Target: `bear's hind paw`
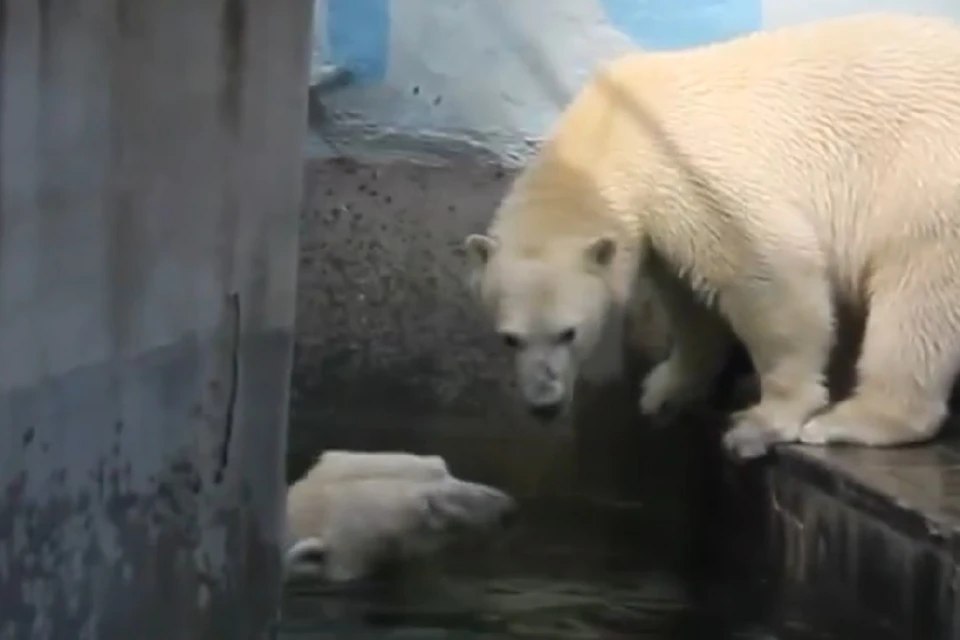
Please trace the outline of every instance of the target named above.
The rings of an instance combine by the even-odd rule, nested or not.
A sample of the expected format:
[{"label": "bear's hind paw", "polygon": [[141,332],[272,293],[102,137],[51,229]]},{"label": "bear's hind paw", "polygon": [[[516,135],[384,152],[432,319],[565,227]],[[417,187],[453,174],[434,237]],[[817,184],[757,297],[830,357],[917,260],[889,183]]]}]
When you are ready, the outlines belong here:
[{"label": "bear's hind paw", "polygon": [[823,446],[832,445],[847,445],[873,447],[883,447],[904,445],[922,442],[931,438],[935,435],[941,421],[938,413],[925,420],[918,415],[913,421],[899,420],[881,415],[877,412],[855,411],[853,406],[841,403],[832,409],[814,417],[803,426],[799,440],[802,444]]}]

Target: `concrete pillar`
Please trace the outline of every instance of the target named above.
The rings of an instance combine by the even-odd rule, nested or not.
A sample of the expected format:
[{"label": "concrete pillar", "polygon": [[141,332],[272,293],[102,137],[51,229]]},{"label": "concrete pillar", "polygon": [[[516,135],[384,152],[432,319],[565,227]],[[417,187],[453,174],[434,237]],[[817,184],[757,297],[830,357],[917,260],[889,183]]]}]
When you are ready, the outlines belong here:
[{"label": "concrete pillar", "polygon": [[295,294],[295,282],[312,0],[0,0],[0,640],[238,639],[264,637],[279,600],[279,525],[284,499],[283,467]]}]

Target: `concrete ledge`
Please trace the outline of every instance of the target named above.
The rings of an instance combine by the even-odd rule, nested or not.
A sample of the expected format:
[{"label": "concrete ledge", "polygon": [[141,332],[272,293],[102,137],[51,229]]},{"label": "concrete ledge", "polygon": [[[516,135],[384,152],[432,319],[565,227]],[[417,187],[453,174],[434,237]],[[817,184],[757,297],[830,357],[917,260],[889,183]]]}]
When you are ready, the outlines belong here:
[{"label": "concrete ledge", "polygon": [[768,556],[784,587],[812,600],[820,608],[844,609],[872,622],[880,623],[896,637],[936,640],[960,638],[956,583],[960,525],[960,449],[955,436],[924,447],[894,450],[786,448],[763,470],[763,507],[768,518]]},{"label": "concrete ledge", "polygon": [[[741,467],[728,462],[718,444],[729,412],[755,400],[756,389],[731,383],[750,368],[741,352],[731,363],[715,402],[719,410],[689,417],[706,431],[704,477],[717,479],[716,486],[704,487],[703,521],[718,526],[720,542],[704,557],[710,570],[742,576],[761,575],[770,587],[762,596],[764,609],[776,617],[822,621],[827,628],[844,630],[848,638],[950,640],[960,638],[956,580],[960,533],[960,438],[952,420],[939,440],[922,446],[893,449],[794,446],[780,447],[767,458]],[[830,368],[836,387],[850,388],[843,370],[852,359],[842,351]]]}]

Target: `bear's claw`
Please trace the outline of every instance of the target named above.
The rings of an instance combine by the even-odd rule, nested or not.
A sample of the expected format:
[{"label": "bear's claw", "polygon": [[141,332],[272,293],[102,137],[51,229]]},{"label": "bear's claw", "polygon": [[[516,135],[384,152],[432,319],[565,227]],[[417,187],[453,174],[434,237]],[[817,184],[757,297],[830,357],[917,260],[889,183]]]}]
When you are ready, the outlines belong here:
[{"label": "bear's claw", "polygon": [[730,456],[740,463],[762,457],[767,454],[773,445],[784,440],[775,430],[750,422],[746,422],[730,429],[723,437],[723,446]]}]

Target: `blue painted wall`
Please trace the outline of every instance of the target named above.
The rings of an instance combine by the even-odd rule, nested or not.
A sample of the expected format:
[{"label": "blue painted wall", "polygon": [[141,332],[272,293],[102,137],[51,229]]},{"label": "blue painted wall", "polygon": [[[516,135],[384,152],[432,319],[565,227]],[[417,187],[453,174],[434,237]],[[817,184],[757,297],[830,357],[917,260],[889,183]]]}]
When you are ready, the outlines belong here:
[{"label": "blue painted wall", "polygon": [[644,48],[659,49],[682,48],[728,38],[759,29],[762,23],[762,0],[599,0],[612,24]]},{"label": "blue painted wall", "polygon": [[[381,131],[444,144],[455,139],[495,150],[500,156],[521,160],[545,131],[598,64],[638,46],[651,49],[678,48],[724,39],[760,28],[764,11],[759,0],[316,0],[316,64],[331,63],[350,70],[355,83],[325,95],[323,99],[328,115],[326,134],[334,133],[340,143],[379,144]],[[311,138],[309,150],[325,148],[320,136]],[[803,0],[809,2],[835,2],[843,0]]]},{"label": "blue painted wall", "polygon": [[326,0],[326,30],[327,46],[326,57],[328,62],[350,69],[358,81],[367,83],[383,80],[386,76],[388,66],[390,35],[390,0]]}]

